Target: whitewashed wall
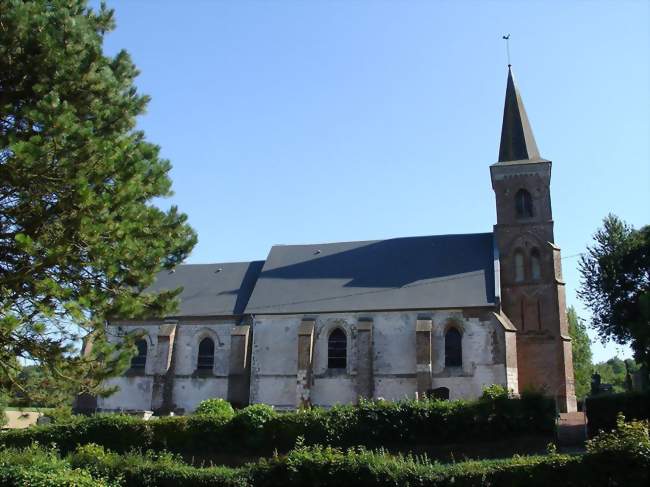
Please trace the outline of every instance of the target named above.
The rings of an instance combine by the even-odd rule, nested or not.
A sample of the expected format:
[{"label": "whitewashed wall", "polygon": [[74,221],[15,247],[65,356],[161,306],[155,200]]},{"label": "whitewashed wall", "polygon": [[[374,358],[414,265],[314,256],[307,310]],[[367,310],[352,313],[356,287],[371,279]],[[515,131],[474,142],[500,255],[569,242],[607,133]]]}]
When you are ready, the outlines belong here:
[{"label": "whitewashed wall", "polygon": [[[485,385],[496,384],[506,385],[505,344],[503,327],[493,318],[482,322],[479,318],[467,317],[460,311],[432,311],[428,313],[413,312],[344,313],[306,316],[316,319],[314,342],[312,404],[325,406],[356,402],[358,398],[356,380],[357,370],[356,328],[360,318],[371,318],[373,322],[373,361],[374,395],[391,401],[416,396],[415,326],[417,318],[425,316],[433,320],[432,347],[432,367],[433,387],[449,387],[451,399],[479,397]],[[298,347],[298,327],[304,315],[257,315],[254,319],[251,382],[251,402],[272,404],[279,408],[295,408]],[[341,327],[348,337],[348,358],[346,371],[327,370],[327,338],[334,327]],[[463,367],[451,369],[444,366],[444,333],[452,321],[462,332]]]},{"label": "whitewashed wall", "polygon": [[[175,406],[189,412],[193,411],[202,400],[217,397],[226,398],[227,394],[230,353],[231,331],[236,322],[232,321],[180,320],[176,328],[172,364],[174,373],[172,399]],[[144,332],[148,345],[148,352],[144,375],[131,376],[127,375],[109,380],[108,385],[117,385],[119,389],[115,394],[98,400],[98,408],[105,410],[152,410],[152,395],[153,377],[157,373],[155,361],[158,330],[162,322],[131,323],[127,322],[120,322],[109,326],[113,342],[120,340],[119,335],[126,333]],[[211,337],[215,344],[215,363],[211,374],[197,373],[196,369],[199,343],[205,337]]]},{"label": "whitewashed wall", "polygon": [[[374,396],[392,400],[416,397],[415,323],[419,316],[432,319],[432,388],[448,387],[451,399],[479,397],[485,384],[506,384],[505,349],[504,330],[496,320],[472,317],[459,311],[448,311],[414,312],[341,313],[308,316],[316,319],[314,336],[313,379],[311,397],[313,405],[330,406],[336,404],[354,403],[358,400],[357,369],[357,326],[360,319],[369,318],[373,320],[373,374]],[[216,397],[227,398],[231,335],[235,320],[181,320],[176,327],[174,342],[172,403],[190,413],[204,399]],[[254,320],[253,329],[250,399],[251,403],[269,403],[280,409],[293,409],[296,405],[298,330],[303,315],[257,315]],[[107,398],[100,398],[98,406],[104,410],[152,410],[153,379],[157,372],[155,361],[158,331],[162,322],[122,322],[111,325],[112,341],[120,340],[119,334],[145,331],[148,347],[148,355],[144,374],[111,379],[107,385],[118,385],[118,392]],[[327,366],[327,338],[334,327],[341,327],[348,337],[347,370],[329,370]],[[463,368],[444,368],[444,333],[451,322],[462,331]],[[207,335],[215,341],[215,363],[212,373],[207,376],[197,373],[196,367],[199,343]]]}]

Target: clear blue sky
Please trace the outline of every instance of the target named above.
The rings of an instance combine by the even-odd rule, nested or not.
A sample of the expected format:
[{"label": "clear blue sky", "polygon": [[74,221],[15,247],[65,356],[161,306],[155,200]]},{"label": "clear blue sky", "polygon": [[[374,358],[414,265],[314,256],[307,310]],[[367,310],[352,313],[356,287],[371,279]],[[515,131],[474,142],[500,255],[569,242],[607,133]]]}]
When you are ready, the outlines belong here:
[{"label": "clear blue sky", "polygon": [[[264,259],[271,245],[388,238],[402,236],[491,231],[496,215],[488,168],[497,159],[506,76],[504,33],[511,33],[512,63],[542,156],[553,161],[552,195],[557,243],[563,250],[568,301],[589,317],[574,294],[578,281],[576,254],[582,252],[604,216],[611,211],[636,226],[650,223],[649,5],[647,1],[580,2],[288,1],[173,2],[113,0],[118,27],[105,41],[108,54],[126,48],[141,71],[137,86],[152,97],[147,114],[138,124],[173,164],[174,197],[161,204],[177,204],[200,235],[189,263]],[[596,361],[629,350],[595,344]]]}]

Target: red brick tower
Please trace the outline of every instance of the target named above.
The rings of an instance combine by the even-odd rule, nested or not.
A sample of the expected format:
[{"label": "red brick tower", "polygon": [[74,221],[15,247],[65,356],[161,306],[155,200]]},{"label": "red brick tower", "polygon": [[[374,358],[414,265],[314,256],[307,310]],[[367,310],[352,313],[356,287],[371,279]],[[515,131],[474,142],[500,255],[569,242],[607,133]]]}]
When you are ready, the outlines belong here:
[{"label": "red brick tower", "polygon": [[503,311],[517,328],[517,361],[520,392],[527,388],[542,389],[556,398],[561,412],[576,411],[571,347],[565,309],[565,285],[562,279],[560,249],[554,244],[553,225],[550,193],[551,161],[541,158],[518,90],[509,66],[499,157],[499,161],[490,167],[492,183],[496,198],[497,220],[494,230],[500,261],[501,305]]}]

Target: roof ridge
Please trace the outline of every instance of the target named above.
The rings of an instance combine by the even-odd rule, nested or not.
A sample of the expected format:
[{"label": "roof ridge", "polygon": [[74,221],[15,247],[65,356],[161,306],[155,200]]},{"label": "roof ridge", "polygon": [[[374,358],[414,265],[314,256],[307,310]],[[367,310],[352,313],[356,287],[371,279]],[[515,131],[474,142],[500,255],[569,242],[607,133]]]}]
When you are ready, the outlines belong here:
[{"label": "roof ridge", "polygon": [[376,239],[354,240],[335,241],[311,243],[289,244],[273,244],[271,248],[280,247],[301,247],[299,246],[307,247],[321,245],[332,245],[350,243],[379,242],[391,240],[408,239],[435,237],[454,237],[461,236],[484,235],[493,235],[494,231],[489,231],[487,232],[455,233],[443,234],[414,235],[408,236],[382,238]]}]

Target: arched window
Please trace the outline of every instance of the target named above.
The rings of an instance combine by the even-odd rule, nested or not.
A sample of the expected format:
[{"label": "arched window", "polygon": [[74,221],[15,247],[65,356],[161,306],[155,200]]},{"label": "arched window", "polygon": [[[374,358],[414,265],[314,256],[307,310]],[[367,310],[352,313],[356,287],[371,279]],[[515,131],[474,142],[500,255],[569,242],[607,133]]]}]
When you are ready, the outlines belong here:
[{"label": "arched window", "polygon": [[137,354],[131,358],[131,369],[141,370],[145,369],[148,348],[146,340],[142,339],[138,339],[135,343],[137,350]]},{"label": "arched window", "polygon": [[462,367],[462,336],[458,329],[452,327],[445,333],[445,367]]},{"label": "arched window", "polygon": [[342,329],[336,328],[331,333],[328,339],[328,369],[345,369],[347,362],[347,338]]},{"label": "arched window", "polygon": [[531,252],[531,278],[534,280],[538,280],[541,276],[540,253],[538,249],[534,248]]},{"label": "arched window", "polygon": [[515,195],[516,211],[517,217],[533,217],[533,206],[531,193],[524,189],[520,189]]},{"label": "arched window", "polygon": [[199,345],[197,363],[197,370],[212,370],[214,365],[214,357],[215,349],[214,342],[211,338],[207,337],[202,339]]},{"label": "arched window", "polygon": [[516,250],[514,254],[514,258],[515,282],[523,282],[525,277],[524,274],[524,253],[520,250]]}]

